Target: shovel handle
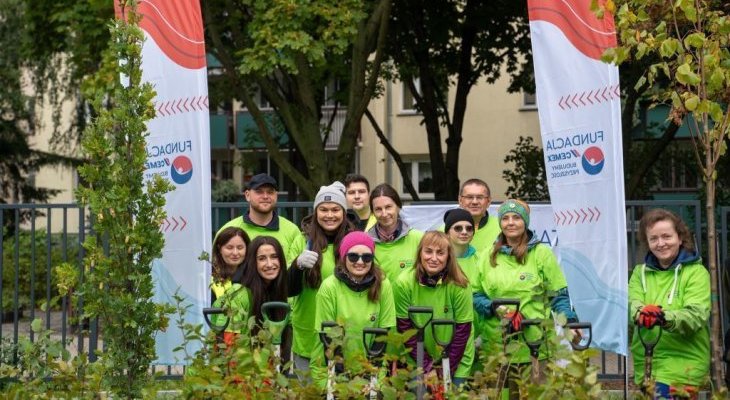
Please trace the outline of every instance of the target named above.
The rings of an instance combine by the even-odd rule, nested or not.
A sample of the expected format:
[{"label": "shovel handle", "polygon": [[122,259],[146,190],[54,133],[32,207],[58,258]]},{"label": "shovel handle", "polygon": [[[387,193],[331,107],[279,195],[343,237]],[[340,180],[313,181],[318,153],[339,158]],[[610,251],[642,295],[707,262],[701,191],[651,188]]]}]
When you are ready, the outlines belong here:
[{"label": "shovel handle", "polygon": [[580,351],[588,349],[592,341],[592,322],[576,322],[572,323],[566,323],[565,328],[573,330],[587,330],[588,336],[586,343],[582,344],[583,340],[576,342],[571,341],[571,345],[574,350],[578,350]]},{"label": "shovel handle", "polygon": [[[450,319],[432,319],[431,322],[432,335],[435,343],[444,348],[444,349],[451,344],[455,332],[456,322]],[[452,326],[451,334],[448,338],[448,340],[441,340],[437,334],[436,329],[443,326]]]},{"label": "shovel handle", "polygon": [[331,344],[332,340],[327,332],[326,328],[334,328],[339,326],[335,321],[323,321],[321,324],[321,330],[319,333],[320,340],[325,348],[326,353],[327,349]]},{"label": "shovel handle", "polygon": [[532,357],[536,359],[539,355],[539,350],[544,341],[544,332],[537,340],[528,340],[525,334],[528,327],[533,326],[540,327],[543,321],[539,319],[523,319],[521,322],[521,335],[523,340],[529,349]]},{"label": "shovel handle", "polygon": [[[408,316],[411,321],[416,328],[421,331],[430,323],[433,318],[433,308],[429,306],[412,306],[408,308]],[[423,325],[419,325],[415,319],[415,316],[419,314],[428,314],[428,319]]]},{"label": "shovel handle", "polygon": [[[271,322],[288,322],[289,314],[290,316],[291,306],[286,302],[270,301],[272,302],[267,302],[261,305],[261,313],[264,321]],[[272,321],[270,318],[270,312],[276,310],[282,310],[285,316],[283,320],[279,321]]]},{"label": "shovel handle", "polygon": [[214,325],[210,319],[210,315],[216,315],[220,314],[225,315],[224,309],[219,307],[210,307],[208,308],[203,308],[202,313],[205,321],[208,326],[212,330],[217,333],[222,333],[228,327],[230,320],[229,318],[226,318],[226,322],[222,325]]},{"label": "shovel handle", "polygon": [[[363,343],[367,357],[371,360],[381,356],[385,352],[387,343],[380,341],[375,340],[379,337],[386,336],[388,333],[388,329],[384,328],[368,327],[363,329]],[[370,340],[371,336],[373,340]]]},{"label": "shovel handle", "polygon": [[[657,324],[650,328],[646,328],[642,326],[637,323],[638,335],[643,346],[645,351],[645,357],[652,357],[654,349],[658,343],[662,335],[663,331],[662,326]],[[646,331],[652,331],[655,327],[659,328],[659,332],[654,340],[647,339],[646,335]]]},{"label": "shovel handle", "polygon": [[519,311],[520,305],[520,300],[515,298],[496,298],[492,300],[492,307],[495,311],[501,306],[511,306],[515,307],[515,311]]}]

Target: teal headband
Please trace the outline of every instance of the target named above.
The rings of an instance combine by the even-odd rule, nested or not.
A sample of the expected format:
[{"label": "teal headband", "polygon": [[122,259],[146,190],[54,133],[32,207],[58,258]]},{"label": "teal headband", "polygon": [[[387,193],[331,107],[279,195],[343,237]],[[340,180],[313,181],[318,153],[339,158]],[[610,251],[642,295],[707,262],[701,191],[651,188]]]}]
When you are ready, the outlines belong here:
[{"label": "teal headband", "polygon": [[506,200],[498,209],[498,216],[500,221],[504,215],[508,213],[515,213],[521,216],[525,223],[525,228],[528,229],[530,220],[529,212],[523,205],[518,202],[514,200]]}]

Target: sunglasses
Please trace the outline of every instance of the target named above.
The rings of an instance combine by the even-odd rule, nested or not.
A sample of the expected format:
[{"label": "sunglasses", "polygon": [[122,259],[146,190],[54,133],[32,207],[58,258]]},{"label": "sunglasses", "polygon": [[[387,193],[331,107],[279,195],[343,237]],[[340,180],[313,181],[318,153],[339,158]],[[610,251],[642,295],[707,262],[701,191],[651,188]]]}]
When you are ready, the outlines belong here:
[{"label": "sunglasses", "polygon": [[348,253],[346,254],[348,261],[354,263],[361,259],[364,263],[369,263],[373,261],[373,254],[371,253],[361,253],[363,254],[355,253]]},{"label": "sunglasses", "polygon": [[469,233],[473,232],[474,229],[473,226],[469,225],[463,226],[459,225],[457,226],[453,226],[452,228],[455,232],[460,233],[463,231]]}]

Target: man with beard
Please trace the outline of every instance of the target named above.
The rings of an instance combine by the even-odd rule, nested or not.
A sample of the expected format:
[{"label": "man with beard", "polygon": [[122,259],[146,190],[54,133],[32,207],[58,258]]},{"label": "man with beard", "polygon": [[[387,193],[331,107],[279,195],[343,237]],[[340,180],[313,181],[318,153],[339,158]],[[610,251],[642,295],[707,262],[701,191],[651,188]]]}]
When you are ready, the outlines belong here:
[{"label": "man with beard", "polygon": [[276,179],[264,173],[253,176],[248,183],[244,192],[245,199],[249,204],[248,210],[241,216],[234,219],[225,224],[218,232],[230,226],[239,227],[247,233],[251,240],[262,235],[271,236],[278,240],[284,250],[287,262],[294,260],[304,248],[304,238],[296,225],[287,219],[277,214],[276,207],[278,196]]}]

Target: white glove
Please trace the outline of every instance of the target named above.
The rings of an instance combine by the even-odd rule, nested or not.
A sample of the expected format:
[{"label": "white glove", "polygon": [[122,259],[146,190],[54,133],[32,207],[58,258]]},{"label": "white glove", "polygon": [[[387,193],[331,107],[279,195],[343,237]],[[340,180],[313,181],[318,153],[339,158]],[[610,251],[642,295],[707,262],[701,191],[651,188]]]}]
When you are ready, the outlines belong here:
[{"label": "white glove", "polygon": [[319,255],[317,252],[309,250],[303,250],[301,254],[298,257],[296,263],[299,269],[311,269],[316,263],[319,257]]}]

